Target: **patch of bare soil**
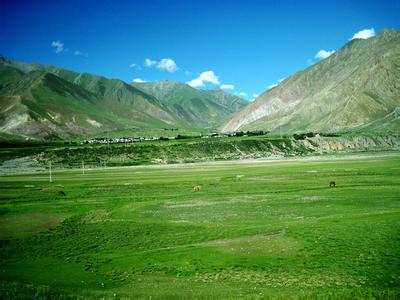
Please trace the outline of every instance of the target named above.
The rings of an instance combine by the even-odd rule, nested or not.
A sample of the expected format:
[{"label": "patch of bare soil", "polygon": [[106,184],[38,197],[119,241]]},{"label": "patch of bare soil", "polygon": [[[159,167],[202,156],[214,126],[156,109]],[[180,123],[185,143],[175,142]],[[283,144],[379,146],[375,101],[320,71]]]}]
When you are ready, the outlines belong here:
[{"label": "patch of bare soil", "polygon": [[57,226],[64,220],[66,216],[61,215],[42,212],[33,212],[31,213],[17,213],[19,214],[8,213],[0,217],[0,238],[11,237],[16,237],[23,236],[46,231]]}]

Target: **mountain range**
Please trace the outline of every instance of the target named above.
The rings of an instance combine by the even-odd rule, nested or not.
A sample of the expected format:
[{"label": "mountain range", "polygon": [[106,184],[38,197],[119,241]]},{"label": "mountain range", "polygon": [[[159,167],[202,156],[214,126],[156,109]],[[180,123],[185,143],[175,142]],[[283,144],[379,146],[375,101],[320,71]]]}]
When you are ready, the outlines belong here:
[{"label": "mountain range", "polygon": [[166,81],[142,83],[133,83],[132,85],[155,97],[168,106],[173,115],[175,115],[181,124],[189,127],[193,125],[198,128],[216,128],[219,126],[236,112],[245,107],[249,103],[245,100],[232,94],[227,93],[220,89],[204,90],[199,90],[191,87],[178,81],[172,81],[166,80]]},{"label": "mountain range", "polygon": [[242,98],[226,93],[221,90],[196,90],[185,84],[177,82],[163,81],[139,86],[128,84],[123,81],[85,73],[78,73],[48,65],[24,63],[10,60],[4,57],[0,57],[0,132],[27,137],[48,139],[93,134],[107,131],[154,128],[199,128],[212,130],[218,127],[235,112],[245,106],[248,102]]},{"label": "mountain range", "polygon": [[253,102],[238,113],[221,127],[221,131],[228,132],[240,130],[261,129],[275,131],[292,132],[322,131],[327,132],[350,131],[383,131],[390,130],[395,131],[400,129],[400,32],[395,30],[383,30],[379,35],[366,39],[353,39],[329,57],[286,79],[277,86],[268,90],[262,94]]},{"label": "mountain range", "polygon": [[254,130],[280,131],[287,133],[304,132],[379,131],[398,131],[400,127],[400,32],[395,30],[383,30],[379,35],[366,39],[353,39],[327,58],[283,80],[279,85],[264,92],[252,103],[220,89],[199,90],[177,81],[165,81],[128,84],[120,80],[84,73],[79,73],[47,65],[23,63],[0,56],[0,134],[47,139],[86,135],[112,131],[155,128],[171,128],[194,129],[211,131],[218,128],[223,132]]}]

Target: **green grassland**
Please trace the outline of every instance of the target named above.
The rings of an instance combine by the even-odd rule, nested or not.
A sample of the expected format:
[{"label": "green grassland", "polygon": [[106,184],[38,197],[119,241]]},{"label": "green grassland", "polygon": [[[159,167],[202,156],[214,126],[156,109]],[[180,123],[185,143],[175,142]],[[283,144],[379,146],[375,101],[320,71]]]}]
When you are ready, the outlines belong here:
[{"label": "green grassland", "polygon": [[[342,299],[369,298],[397,299],[400,294],[400,153],[385,152],[264,161],[243,161],[180,165],[116,168],[89,170],[84,174],[77,170],[55,172],[51,184],[46,173],[0,176],[0,281],[0,297],[5,298],[113,298],[231,298],[235,297],[254,298]],[[329,188],[328,183],[334,179],[337,188]],[[201,191],[192,190],[195,185],[201,185]]]}]

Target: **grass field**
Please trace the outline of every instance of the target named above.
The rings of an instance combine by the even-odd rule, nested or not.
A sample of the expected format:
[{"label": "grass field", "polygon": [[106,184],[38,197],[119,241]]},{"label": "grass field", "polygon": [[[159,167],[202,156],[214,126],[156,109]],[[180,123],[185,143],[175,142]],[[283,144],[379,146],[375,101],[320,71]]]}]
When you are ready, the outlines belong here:
[{"label": "grass field", "polygon": [[[115,168],[100,170],[55,172],[51,183],[45,173],[0,176],[0,245],[1,249],[0,294],[2,298],[51,298],[80,296],[86,298],[149,298],[166,297],[231,298],[235,297],[260,298],[341,299],[370,298],[395,299],[400,297],[400,152],[380,152],[269,161],[237,161],[182,165]],[[328,186],[332,179],[338,185],[334,189]],[[201,185],[201,191],[192,190],[195,185]]]}]

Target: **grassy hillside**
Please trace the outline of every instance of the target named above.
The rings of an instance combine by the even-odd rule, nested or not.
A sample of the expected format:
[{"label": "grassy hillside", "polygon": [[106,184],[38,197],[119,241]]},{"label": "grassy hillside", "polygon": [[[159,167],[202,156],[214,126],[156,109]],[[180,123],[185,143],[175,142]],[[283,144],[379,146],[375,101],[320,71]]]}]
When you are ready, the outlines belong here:
[{"label": "grassy hillside", "polygon": [[[129,128],[144,127],[167,126],[161,120],[135,108],[134,103],[120,104],[101,97],[97,94],[48,72],[36,70],[24,73],[12,67],[2,65],[0,69],[0,130],[6,133],[29,137],[42,138],[55,138],[93,134],[97,132]],[[117,110],[125,112],[117,115]],[[114,110],[109,108],[113,106]]]},{"label": "grassy hillside", "polygon": [[78,73],[52,66],[11,61],[4,57],[0,57],[0,132],[33,138],[62,138],[72,136],[93,135],[107,131],[135,131],[139,129],[143,132],[166,128],[214,130],[230,117],[233,113],[246,105],[246,101],[233,95],[227,94],[222,91],[199,91],[179,82],[154,84],[153,89],[147,89],[144,85],[140,88],[127,84],[122,81],[85,73]]},{"label": "grassy hillside", "polygon": [[353,40],[326,59],[306,69],[291,76],[275,87],[262,94],[252,103],[223,126],[223,131],[234,131],[240,129],[259,129],[288,132],[323,131],[327,132],[346,131],[362,131],[367,130],[384,131],[388,129],[399,130],[399,119],[397,111],[400,105],[400,31],[385,30],[377,36],[365,40],[359,39]]},{"label": "grassy hillside", "polygon": [[241,159],[256,159],[316,155],[334,153],[359,152],[382,150],[391,151],[400,149],[400,140],[398,136],[355,136],[347,135],[338,137],[319,137],[300,139],[289,137],[270,136],[252,137],[215,138],[201,139],[201,138],[165,141],[152,141],[123,144],[76,144],[54,143],[46,145],[35,143],[27,144],[21,143],[7,144],[3,143],[0,153],[0,173],[26,172],[28,170],[42,170],[47,169],[51,160],[53,169],[62,168],[81,168],[84,162],[86,168],[94,168],[116,166],[128,166],[158,164],[170,164],[215,161],[231,161]]},{"label": "grassy hillside", "polygon": [[[1,298],[44,298],[79,297],[88,299],[109,298],[264,298],[293,299],[397,299],[400,294],[400,257],[398,189],[400,182],[400,162],[398,153],[349,156],[268,162],[244,163],[175,167],[129,168],[88,171],[84,174],[74,171],[54,172],[52,184],[48,182],[48,174],[41,173],[9,176],[0,176],[0,250],[2,265],[0,292]],[[336,182],[336,188],[328,188],[331,180]],[[195,185],[201,185],[201,191],[192,190]]]}]

